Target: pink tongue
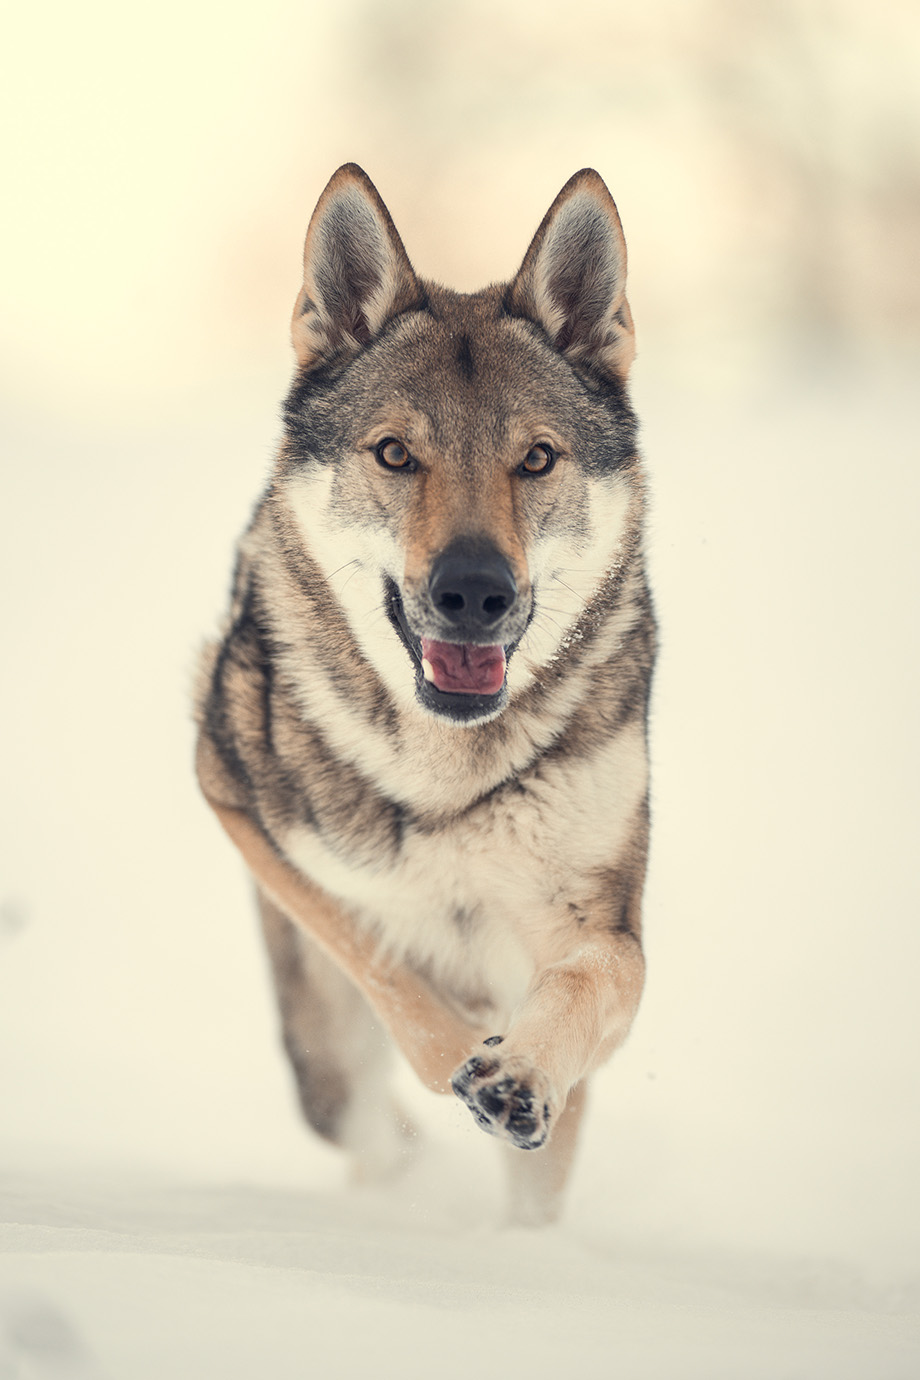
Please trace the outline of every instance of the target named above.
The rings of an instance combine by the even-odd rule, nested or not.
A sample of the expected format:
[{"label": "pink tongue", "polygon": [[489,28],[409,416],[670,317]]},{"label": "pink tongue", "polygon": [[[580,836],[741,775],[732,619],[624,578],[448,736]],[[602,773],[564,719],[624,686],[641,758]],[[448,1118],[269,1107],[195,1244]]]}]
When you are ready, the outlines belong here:
[{"label": "pink tongue", "polygon": [[431,668],[428,678],[432,680],[438,690],[456,693],[496,694],[503,686],[505,671],[504,648],[499,644],[492,645],[458,644],[437,641],[422,637],[422,657]]}]

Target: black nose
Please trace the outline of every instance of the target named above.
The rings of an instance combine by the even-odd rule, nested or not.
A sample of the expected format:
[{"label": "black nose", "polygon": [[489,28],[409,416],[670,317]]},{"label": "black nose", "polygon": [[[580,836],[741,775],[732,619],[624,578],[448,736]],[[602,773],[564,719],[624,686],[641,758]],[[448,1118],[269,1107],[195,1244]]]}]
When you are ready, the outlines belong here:
[{"label": "black nose", "polygon": [[436,612],[459,630],[467,630],[472,634],[488,629],[513,609],[517,599],[517,585],[508,561],[492,544],[466,540],[454,543],[443,551],[433,564],[429,581],[429,597]]}]

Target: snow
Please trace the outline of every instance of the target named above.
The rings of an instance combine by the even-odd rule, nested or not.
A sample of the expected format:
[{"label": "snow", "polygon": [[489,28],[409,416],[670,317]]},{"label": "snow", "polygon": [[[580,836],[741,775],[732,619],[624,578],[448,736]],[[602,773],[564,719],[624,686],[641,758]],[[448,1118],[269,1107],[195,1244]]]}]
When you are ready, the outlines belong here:
[{"label": "snow", "polygon": [[282,384],[208,394],[190,412],[149,419],[134,433],[6,411],[5,587],[4,780],[0,826],[0,1377],[398,1376],[556,1375],[769,1380],[906,1380],[920,1371],[918,1351],[917,868],[916,466],[912,369],[898,363],[868,375],[775,374],[758,391],[725,385],[692,394],[673,378],[638,372],[636,392],[653,483],[652,562],[664,640],[654,713],[654,839],[647,911],[649,986],[629,1044],[596,1081],[565,1219],[542,1233],[502,1227],[500,1162],[458,1102],[425,1093],[401,1067],[398,1091],[424,1132],[416,1162],[387,1186],[349,1185],[334,1154],[302,1129],[281,1055],[247,882],[192,782],[188,698],[197,644],[221,611],[233,542],[265,472]]},{"label": "snow", "polygon": [[[915,1380],[920,1329],[919,875],[917,313],[917,17],[909,5],[745,6],[666,0],[644,6],[528,4],[259,4],[213,8],[166,1],[155,13],[104,4],[15,7],[6,26],[5,263],[0,293],[0,587],[4,593],[0,784],[0,1380],[503,1375],[729,1380]],[[224,608],[233,544],[266,472],[289,361],[286,333],[307,219],[329,174],[353,157],[374,177],[419,270],[466,289],[512,272],[552,198],[575,169],[591,163],[606,177],[624,217],[639,348],[634,389],[652,481],[651,553],[663,642],[653,718],[653,849],[646,909],[649,985],[630,1042],[596,1081],[564,1221],[542,1233],[504,1230],[499,1159],[458,1102],[427,1095],[401,1067],[398,1092],[424,1133],[416,1163],[386,1187],[349,1186],[336,1158],[301,1126],[281,1052],[247,880],[194,785],[188,702],[197,647]]]},{"label": "snow", "polygon": [[[495,1229],[471,1218],[465,1194],[446,1206],[432,1174],[395,1191],[306,1191],[152,1181],[124,1174],[106,1178],[68,1176],[49,1206],[46,1178],[24,1173],[8,1178],[4,1195],[10,1214],[23,1224],[10,1231],[0,1278],[14,1261],[20,1313],[26,1300],[69,1323],[102,1374],[154,1380],[165,1375],[242,1377],[357,1376],[499,1375],[512,1368],[543,1377],[577,1371],[584,1376],[752,1377],[913,1376],[919,1359],[916,1329],[897,1296],[868,1288],[832,1265],[704,1251],[649,1249],[586,1203],[572,1224],[538,1233]],[[18,1296],[0,1294],[0,1307],[15,1324]]]}]

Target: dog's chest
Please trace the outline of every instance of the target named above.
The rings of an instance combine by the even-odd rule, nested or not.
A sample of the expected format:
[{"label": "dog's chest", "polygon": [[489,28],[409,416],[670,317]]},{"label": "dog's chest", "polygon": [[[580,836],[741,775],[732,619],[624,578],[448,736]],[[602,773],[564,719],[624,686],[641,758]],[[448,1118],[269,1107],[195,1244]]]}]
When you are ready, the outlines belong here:
[{"label": "dog's chest", "polygon": [[409,961],[462,1003],[510,1010],[522,996],[537,962],[528,922],[546,914],[555,879],[526,841],[513,838],[503,811],[495,808],[472,813],[433,829],[408,829],[398,856],[385,866],[356,866],[331,849],[316,833],[303,829],[292,830],[284,849],[295,864],[379,934],[383,948],[401,961]]},{"label": "dog's chest", "polygon": [[521,998],[535,969],[562,957],[569,945],[578,941],[574,913],[595,884],[598,870],[613,864],[634,806],[645,787],[644,742],[628,735],[616,738],[588,758],[556,761],[513,780],[463,812],[434,821],[421,820],[408,826],[398,852],[384,863],[359,866],[332,841],[307,828],[292,828],[284,842],[285,851],[296,866],[377,930],[386,949],[424,969],[443,988],[473,1005],[482,1000],[499,1010],[510,1010]]}]

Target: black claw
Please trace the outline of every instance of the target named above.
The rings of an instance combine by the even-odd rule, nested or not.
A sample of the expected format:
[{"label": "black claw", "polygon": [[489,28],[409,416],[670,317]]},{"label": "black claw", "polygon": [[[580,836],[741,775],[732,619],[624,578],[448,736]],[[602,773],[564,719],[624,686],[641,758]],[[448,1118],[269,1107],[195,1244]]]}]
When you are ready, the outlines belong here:
[{"label": "black claw", "polygon": [[484,1059],[480,1056],[472,1056],[459,1072],[469,1080],[489,1076],[494,1073],[498,1066],[497,1061]]}]

